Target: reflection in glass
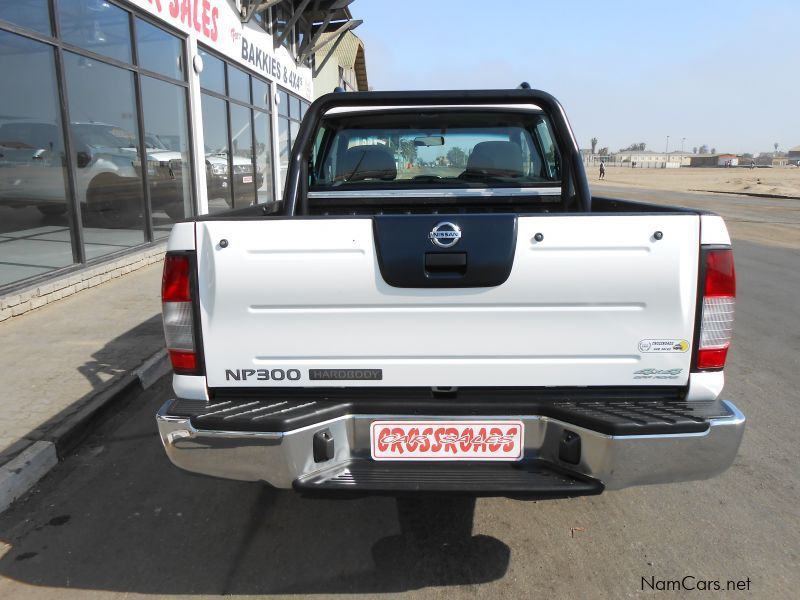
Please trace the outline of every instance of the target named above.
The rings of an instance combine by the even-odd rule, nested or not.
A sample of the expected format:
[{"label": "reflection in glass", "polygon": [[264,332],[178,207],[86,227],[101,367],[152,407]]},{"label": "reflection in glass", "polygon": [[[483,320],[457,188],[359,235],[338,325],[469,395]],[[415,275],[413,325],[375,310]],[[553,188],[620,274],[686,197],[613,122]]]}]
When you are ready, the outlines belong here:
[{"label": "reflection in glass", "polygon": [[278,94],[279,98],[278,113],[283,116],[289,116],[289,96],[287,92],[279,90]]},{"label": "reflection in glass", "polygon": [[145,143],[147,155],[147,169],[155,239],[167,237],[173,222],[192,215],[190,153],[185,89],[179,86],[148,77],[142,77],[142,92],[145,127]]},{"label": "reflection in glass", "polygon": [[[285,34],[290,16],[287,10],[280,5],[279,5],[272,8],[272,30],[275,41]],[[286,35],[281,44],[288,49],[291,49],[291,45],[293,40],[291,35]]]},{"label": "reflection in glass", "polygon": [[257,203],[264,203],[275,201],[274,195],[272,175],[272,158],[271,149],[272,143],[270,114],[258,111],[254,111],[254,129],[256,144],[256,161],[257,181],[258,185],[257,190]]},{"label": "reflection in glass", "polygon": [[289,114],[292,119],[301,119],[300,108],[300,99],[294,96],[290,96],[290,112]]},{"label": "reflection in glass", "polygon": [[73,264],[72,240],[67,213],[65,158],[53,51],[49,46],[0,30],[0,80],[10,86],[0,91],[0,212],[0,287]]},{"label": "reflection in glass", "polygon": [[58,13],[63,41],[124,62],[131,63],[131,46],[129,16],[128,12],[108,2],[97,0],[71,0],[58,2]]},{"label": "reflection in glass", "polygon": [[206,180],[208,196],[208,205],[209,213],[213,213],[228,209],[232,205],[231,198],[231,188],[229,178],[228,125],[225,101],[203,93],[201,102],[205,151]]},{"label": "reflection in glass", "polygon": [[291,147],[293,146],[298,134],[299,130],[299,123],[294,121],[290,121],[290,128],[291,134],[290,139],[289,150],[291,153]]},{"label": "reflection in glass", "polygon": [[52,35],[49,12],[48,0],[14,0],[12,1],[4,0],[0,2],[0,18],[25,28],[31,29],[47,35]]},{"label": "reflection in glass", "polygon": [[242,71],[232,66],[228,65],[228,92],[229,96],[235,99],[250,104],[250,87],[249,76]]},{"label": "reflection in glass", "polygon": [[257,182],[253,164],[253,150],[251,120],[251,110],[236,104],[230,103],[233,175],[232,180],[234,192],[234,207],[246,206],[254,203],[256,184],[260,186],[262,182]]},{"label": "reflection in glass", "polygon": [[137,119],[134,98],[133,74],[126,70],[65,52],[64,59],[68,98],[72,122],[71,127],[77,176],[76,185],[78,198],[81,203],[87,257],[91,258],[143,243],[143,195]]},{"label": "reflection in glass", "polygon": [[139,64],[142,68],[150,70],[172,78],[181,80],[185,78],[183,72],[183,43],[181,39],[137,17],[136,22],[137,52]]},{"label": "reflection in glass", "polygon": [[282,118],[278,118],[279,132],[279,151],[280,173],[280,181],[285,185],[287,171],[289,160],[289,149],[290,145],[289,132],[289,120]]},{"label": "reflection in glass", "polygon": [[202,59],[203,63],[203,68],[200,74],[200,81],[201,87],[221,94],[225,94],[225,65],[221,60],[210,54],[201,48],[198,48],[198,52]]},{"label": "reflection in glass", "polygon": [[252,77],[252,84],[253,104],[257,107],[269,110],[269,103],[270,97],[269,84],[255,77]]}]

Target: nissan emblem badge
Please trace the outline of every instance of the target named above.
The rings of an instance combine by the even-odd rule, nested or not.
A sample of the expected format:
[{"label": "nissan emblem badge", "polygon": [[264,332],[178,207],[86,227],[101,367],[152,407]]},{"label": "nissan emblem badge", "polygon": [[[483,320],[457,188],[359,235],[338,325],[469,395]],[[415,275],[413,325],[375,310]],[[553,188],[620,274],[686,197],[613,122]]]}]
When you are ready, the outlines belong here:
[{"label": "nissan emblem badge", "polygon": [[429,234],[429,238],[433,244],[441,248],[449,248],[455,245],[461,238],[462,234],[459,226],[450,222],[441,222],[435,226]]}]

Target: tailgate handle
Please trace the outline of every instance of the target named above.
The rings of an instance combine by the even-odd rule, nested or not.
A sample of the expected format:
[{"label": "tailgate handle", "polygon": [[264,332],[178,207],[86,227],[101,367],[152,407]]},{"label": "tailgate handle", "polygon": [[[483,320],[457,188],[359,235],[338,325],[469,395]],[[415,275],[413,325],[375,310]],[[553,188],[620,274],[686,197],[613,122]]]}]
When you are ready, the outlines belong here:
[{"label": "tailgate handle", "polygon": [[430,252],[425,254],[425,269],[428,274],[435,275],[465,275],[467,266],[467,253],[434,253]]}]

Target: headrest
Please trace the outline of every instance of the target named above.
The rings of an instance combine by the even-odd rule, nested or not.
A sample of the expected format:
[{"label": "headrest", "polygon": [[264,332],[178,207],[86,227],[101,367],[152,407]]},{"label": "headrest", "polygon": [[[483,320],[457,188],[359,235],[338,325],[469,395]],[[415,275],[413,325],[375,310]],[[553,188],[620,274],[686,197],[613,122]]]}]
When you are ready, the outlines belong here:
[{"label": "headrest", "polygon": [[505,141],[485,141],[475,145],[468,159],[466,171],[470,173],[477,173],[485,175],[504,176],[523,176],[523,161],[521,149],[516,143]]},{"label": "headrest", "polygon": [[369,179],[394,180],[397,175],[397,169],[393,155],[383,147],[378,145],[363,145],[348,149],[337,165],[337,180],[355,181]]}]

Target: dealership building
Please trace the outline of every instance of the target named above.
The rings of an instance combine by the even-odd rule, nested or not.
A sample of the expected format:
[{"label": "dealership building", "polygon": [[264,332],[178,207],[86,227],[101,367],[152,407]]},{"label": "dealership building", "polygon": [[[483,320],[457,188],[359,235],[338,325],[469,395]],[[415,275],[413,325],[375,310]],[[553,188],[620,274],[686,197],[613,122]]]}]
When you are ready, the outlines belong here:
[{"label": "dealership building", "polygon": [[174,220],[257,203],[270,203],[281,196],[291,146],[310,101],[338,85],[347,89],[367,89],[363,45],[352,32],[361,22],[353,19],[348,0],[17,0],[0,3],[0,221],[0,321],[15,313],[46,303],[59,282],[66,282],[72,292],[159,258]]}]

